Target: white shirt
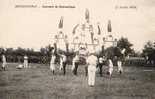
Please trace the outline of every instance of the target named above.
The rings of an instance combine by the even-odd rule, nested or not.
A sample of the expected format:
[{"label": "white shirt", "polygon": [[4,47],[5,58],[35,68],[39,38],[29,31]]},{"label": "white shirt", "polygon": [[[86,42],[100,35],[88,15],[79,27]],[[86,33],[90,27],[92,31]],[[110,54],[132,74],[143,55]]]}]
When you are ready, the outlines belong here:
[{"label": "white shirt", "polygon": [[50,63],[53,64],[55,63],[56,56],[53,55],[51,58],[51,59]]},{"label": "white shirt", "polygon": [[67,61],[67,59],[65,55],[62,55],[62,61],[65,62]]},{"label": "white shirt", "polygon": [[109,61],[109,68],[113,68],[113,64],[111,59],[107,60]]},{"label": "white shirt", "polygon": [[2,59],[3,63],[6,63],[6,58],[3,54]]},{"label": "white shirt", "polygon": [[73,62],[79,62],[79,58],[80,57],[76,56],[73,58]]},{"label": "white shirt", "polygon": [[24,60],[27,60],[29,58],[26,56],[24,56]]},{"label": "white shirt", "polygon": [[103,58],[101,56],[99,59],[99,63],[103,63]]},{"label": "white shirt", "polygon": [[91,55],[87,58],[87,62],[89,65],[96,66],[97,62],[97,57],[93,55]]}]

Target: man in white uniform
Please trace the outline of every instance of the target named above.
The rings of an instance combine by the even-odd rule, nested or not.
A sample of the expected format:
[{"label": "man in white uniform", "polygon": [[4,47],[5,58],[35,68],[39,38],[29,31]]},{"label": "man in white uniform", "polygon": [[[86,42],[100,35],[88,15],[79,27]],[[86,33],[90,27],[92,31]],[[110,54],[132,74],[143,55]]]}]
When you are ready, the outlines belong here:
[{"label": "man in white uniform", "polygon": [[60,65],[59,70],[62,70],[63,68],[63,60],[61,56],[60,59]]},{"label": "man in white uniform", "polygon": [[6,66],[6,58],[4,54],[2,56],[2,69],[5,70]]},{"label": "man in white uniform", "polygon": [[24,68],[28,68],[28,58],[25,54],[24,59]]},{"label": "man in white uniform", "polygon": [[55,62],[56,56],[53,54],[52,53],[50,64],[50,69],[54,75],[55,69]]},{"label": "man in white uniform", "polygon": [[[63,70],[63,74],[65,75],[66,74],[66,70],[67,58],[65,55],[61,55],[60,58],[60,68],[64,69]],[[61,66],[62,66],[62,67],[61,68]]]},{"label": "man in white uniform", "polygon": [[117,62],[118,70],[118,71],[121,75],[123,71],[122,64],[122,63],[126,49],[124,47],[124,49],[119,52],[121,52],[119,57],[118,58]]},{"label": "man in white uniform", "polygon": [[113,70],[113,63],[111,59],[108,59],[108,73],[110,76],[111,77]]},{"label": "man in white uniform", "polygon": [[119,59],[118,58],[117,64],[118,68],[118,71],[121,75],[123,71],[122,65],[122,61]]},{"label": "man in white uniform", "polygon": [[91,54],[90,54],[87,59],[88,69],[88,85],[90,86],[94,86],[95,85],[95,81],[96,69],[97,61],[97,57],[95,55]]}]

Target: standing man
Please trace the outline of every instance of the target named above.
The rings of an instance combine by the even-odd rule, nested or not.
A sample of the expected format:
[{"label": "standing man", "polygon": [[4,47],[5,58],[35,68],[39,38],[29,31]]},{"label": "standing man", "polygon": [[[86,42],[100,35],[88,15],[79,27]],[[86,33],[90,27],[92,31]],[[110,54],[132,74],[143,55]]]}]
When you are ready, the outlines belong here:
[{"label": "standing man", "polygon": [[60,59],[62,63],[59,64],[62,64],[63,74],[65,75],[66,74],[66,70],[67,58],[65,55],[61,55],[62,60]]},{"label": "standing man", "polygon": [[117,64],[118,68],[118,71],[121,75],[123,71],[122,65],[122,62],[120,58],[118,58]]},{"label": "standing man", "polygon": [[87,59],[88,61],[88,56],[87,54],[85,61],[86,59],[86,64],[84,68],[85,68],[85,76],[89,75],[88,74],[88,67],[87,62],[88,64]]},{"label": "standing man", "polygon": [[62,70],[63,68],[63,59],[60,55],[60,65],[59,70]]},{"label": "standing man", "polygon": [[92,87],[95,85],[95,81],[96,69],[97,61],[97,57],[95,55],[91,54],[88,56],[87,62],[88,66],[88,85]]},{"label": "standing man", "polygon": [[72,64],[72,68],[74,76],[75,75],[77,75],[77,71],[79,63],[79,56],[77,54],[73,59]]},{"label": "standing man", "polygon": [[122,65],[122,62],[124,58],[126,49],[124,48],[119,52],[121,52],[119,57],[118,58],[117,62],[118,70],[118,71],[121,75],[123,71]]},{"label": "standing man", "polygon": [[4,54],[2,56],[2,70],[4,70],[5,72],[6,66],[7,62],[6,64],[6,58]]},{"label": "standing man", "polygon": [[113,68],[113,63],[111,59],[108,59],[108,73],[110,76],[111,77],[112,76]]},{"label": "standing man", "polygon": [[55,69],[55,61],[56,57],[52,52],[50,64],[50,69],[54,75]]},{"label": "standing man", "polygon": [[98,62],[97,66],[99,69],[99,73],[102,78],[102,70],[103,62],[103,58],[101,57],[98,58]]},{"label": "standing man", "polygon": [[28,58],[26,54],[24,57],[24,68],[28,68]]}]

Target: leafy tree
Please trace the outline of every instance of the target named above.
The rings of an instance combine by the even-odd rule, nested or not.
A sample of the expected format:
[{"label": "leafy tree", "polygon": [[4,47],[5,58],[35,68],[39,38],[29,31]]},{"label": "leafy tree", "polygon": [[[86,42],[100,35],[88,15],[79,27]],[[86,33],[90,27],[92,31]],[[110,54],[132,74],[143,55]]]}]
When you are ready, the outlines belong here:
[{"label": "leafy tree", "polygon": [[133,54],[134,52],[135,51],[131,48],[133,45],[133,44],[129,42],[127,38],[122,37],[122,38],[119,39],[117,43],[117,46],[120,50],[125,49],[125,56],[130,55],[128,54]]},{"label": "leafy tree", "polygon": [[15,54],[19,56],[24,56],[26,54],[26,50],[23,48],[19,47],[15,50]]},{"label": "leafy tree", "polygon": [[[111,46],[111,47],[105,49],[105,53],[104,51],[106,57],[109,58],[114,59],[114,55],[115,56],[123,58],[123,57],[125,54],[125,56],[130,55],[134,55],[135,52],[134,49],[130,48],[134,45],[130,43],[127,38],[123,38],[123,37],[119,39],[117,43],[117,46],[115,47]],[[124,48],[125,50],[125,52],[124,55],[121,53],[121,52]]]},{"label": "leafy tree", "polygon": [[144,48],[142,54],[147,60],[149,62],[152,64],[155,62],[155,52],[154,43],[150,41],[148,41],[144,46]]},{"label": "leafy tree", "polygon": [[4,54],[5,51],[3,47],[1,47],[0,50],[0,54]]}]

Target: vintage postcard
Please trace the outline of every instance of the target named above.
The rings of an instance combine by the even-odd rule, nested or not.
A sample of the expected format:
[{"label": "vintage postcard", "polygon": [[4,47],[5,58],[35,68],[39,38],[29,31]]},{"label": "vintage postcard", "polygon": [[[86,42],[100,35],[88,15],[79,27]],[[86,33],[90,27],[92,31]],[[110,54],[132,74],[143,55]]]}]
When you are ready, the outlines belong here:
[{"label": "vintage postcard", "polygon": [[155,99],[155,31],[155,0],[0,0],[0,99]]}]

